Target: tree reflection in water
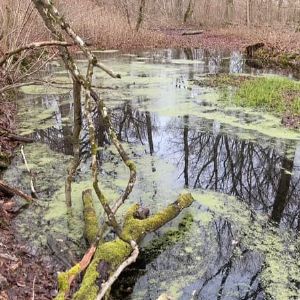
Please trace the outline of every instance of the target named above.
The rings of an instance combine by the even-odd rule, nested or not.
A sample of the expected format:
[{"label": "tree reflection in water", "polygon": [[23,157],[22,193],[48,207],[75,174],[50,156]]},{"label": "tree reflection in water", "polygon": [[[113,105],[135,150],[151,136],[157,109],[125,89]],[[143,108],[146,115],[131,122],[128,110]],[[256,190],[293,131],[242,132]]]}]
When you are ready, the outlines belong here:
[{"label": "tree reflection in water", "polygon": [[[255,138],[252,140],[239,137],[231,127],[231,132],[220,123],[186,115],[182,117],[164,117],[146,110],[141,110],[130,101],[111,109],[112,121],[119,139],[130,144],[143,146],[147,155],[158,157],[175,165],[178,178],[176,184],[180,188],[188,187],[192,189],[206,189],[234,196],[247,205],[255,218],[255,213],[261,213],[268,216],[274,227],[279,226],[293,230],[300,231],[300,162],[300,148],[296,143],[282,141],[264,137]],[[266,267],[262,256],[236,241],[238,229],[225,217],[213,220],[210,229],[201,231],[194,241],[193,258],[187,253],[181,255],[183,244],[177,244],[156,257],[155,262],[148,265],[146,279],[153,279],[159,270],[163,270],[164,274],[159,273],[160,279],[174,281],[181,276],[193,276],[193,283],[187,283],[182,299],[256,299],[263,299],[267,298],[260,280],[260,275]],[[66,101],[66,96],[53,95],[35,99],[37,105],[52,108],[54,112],[55,126],[36,131],[31,135],[35,140],[48,144],[52,150],[70,155],[72,154],[72,124],[67,121],[72,119],[73,107]],[[205,50],[193,51],[187,49],[164,53],[165,57],[197,59],[203,60],[205,64],[191,65],[187,77],[192,78],[196,67],[199,73],[209,72],[214,73],[224,70],[235,73],[243,71],[243,62],[239,53],[232,52],[229,59],[225,59],[217,52],[212,55]],[[95,121],[98,143],[102,148],[109,144],[103,123],[96,108],[93,117]],[[81,154],[83,162],[88,159],[89,147],[86,124],[82,131]],[[147,289],[146,299],[154,299],[160,294],[158,290],[153,291],[141,276],[137,283],[137,288]],[[194,257],[198,256],[204,259],[201,264],[195,264]],[[100,150],[98,156],[99,163],[103,162],[103,154]],[[154,196],[159,182],[153,182]],[[201,240],[201,245],[197,245],[197,240]],[[183,271],[179,266],[186,266]],[[198,228],[202,229],[200,221]],[[236,250],[240,251],[237,257]],[[155,170],[155,165],[150,166]],[[244,286],[239,285],[242,281]]]}]

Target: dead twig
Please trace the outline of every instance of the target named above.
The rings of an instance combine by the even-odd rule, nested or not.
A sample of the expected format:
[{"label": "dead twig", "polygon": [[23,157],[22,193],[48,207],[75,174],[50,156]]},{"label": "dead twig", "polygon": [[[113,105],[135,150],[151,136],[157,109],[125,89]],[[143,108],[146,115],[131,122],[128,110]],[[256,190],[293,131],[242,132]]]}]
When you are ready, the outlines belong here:
[{"label": "dead twig", "polygon": [[21,148],[21,152],[23,159],[24,162],[27,170],[30,176],[30,180],[31,194],[33,198],[38,199],[38,197],[34,186],[33,179],[33,174],[31,170],[28,165],[24,150],[24,146],[22,144]]},{"label": "dead twig", "polygon": [[31,300],[35,300],[35,286],[36,276],[34,276],[32,290],[32,295]]},{"label": "dead twig", "polygon": [[11,57],[16,54],[17,54],[26,50],[35,49],[43,47],[54,46],[63,46],[65,47],[72,46],[72,44],[62,41],[43,41],[45,42],[40,42],[32,43],[22,46],[9,52],[6,52],[0,59],[0,66],[1,66]]}]

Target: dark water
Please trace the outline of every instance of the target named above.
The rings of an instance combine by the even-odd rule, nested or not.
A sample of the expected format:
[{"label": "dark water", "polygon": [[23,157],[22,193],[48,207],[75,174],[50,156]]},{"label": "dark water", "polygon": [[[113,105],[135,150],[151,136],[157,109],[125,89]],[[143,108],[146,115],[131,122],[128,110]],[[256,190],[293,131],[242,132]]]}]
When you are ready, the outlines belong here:
[{"label": "dark water", "polygon": [[[249,74],[256,75],[275,73],[271,70],[260,70],[249,67],[239,52],[224,53],[216,51],[186,50],[166,50],[140,53],[136,56],[126,56],[116,53],[101,54],[102,58],[124,77],[123,81],[115,81],[96,73],[95,82],[110,88],[99,91],[109,107],[114,127],[120,140],[124,142],[133,159],[137,161],[139,175],[136,189],[130,201],[139,201],[155,211],[173,200],[182,189],[188,188],[201,196],[210,191],[225,203],[223,210],[216,209],[213,198],[205,204],[198,201],[190,210],[195,220],[190,232],[180,241],[158,253],[150,260],[142,259],[135,268],[141,269],[130,272],[117,284],[123,292],[115,297],[138,299],[156,299],[164,292],[176,299],[298,299],[300,267],[296,265],[300,244],[297,238],[300,227],[300,133],[279,128],[272,116],[232,107],[227,108],[217,103],[218,93],[215,89],[194,86],[190,80],[202,78],[213,73]],[[32,137],[38,142],[48,145],[51,150],[66,157],[72,154],[72,108],[70,91],[66,88],[65,93],[41,95],[25,95],[20,106],[21,132]],[[99,144],[102,148],[98,157],[103,181],[108,188],[122,190],[126,176],[103,131],[103,126],[95,107],[94,116]],[[88,178],[89,160],[89,149],[87,131],[84,126],[81,145],[82,163],[76,182]],[[58,187],[44,191],[50,202],[54,191],[63,185],[64,171],[64,161],[56,171]],[[51,65],[47,71],[53,74],[54,78],[64,77],[61,66]],[[51,221],[41,222],[47,232],[51,232]],[[29,112],[36,111],[34,121],[28,121]],[[163,229],[153,237],[160,238],[164,235]],[[85,61],[79,61],[80,67],[85,68]],[[235,205],[228,197],[234,195]],[[14,167],[19,167],[20,162],[16,161]],[[178,226],[176,220],[171,226]],[[280,269],[283,264],[287,269]],[[58,208],[50,206],[49,210]]]}]

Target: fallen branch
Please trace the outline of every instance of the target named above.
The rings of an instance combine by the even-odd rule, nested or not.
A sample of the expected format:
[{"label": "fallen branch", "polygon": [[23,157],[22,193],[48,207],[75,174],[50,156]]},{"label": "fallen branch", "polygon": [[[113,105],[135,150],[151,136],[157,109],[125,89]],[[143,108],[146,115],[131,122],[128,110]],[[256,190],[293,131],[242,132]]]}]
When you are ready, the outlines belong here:
[{"label": "fallen branch", "polygon": [[55,298],[55,300],[64,300],[68,293],[70,289],[70,287],[75,278],[88,267],[96,250],[96,246],[92,245],[85,254],[80,262],[66,272],[62,272],[58,274],[59,292]]},{"label": "fallen branch", "polygon": [[[108,284],[103,284],[100,292],[98,284],[99,280],[111,283],[115,276],[116,272],[124,269],[125,263],[130,256],[132,258],[127,263],[132,262],[137,252],[136,248],[131,247],[133,246],[117,237],[115,240],[104,243],[98,246],[92,261],[86,271],[80,289],[74,294],[74,299],[79,300],[96,299],[97,295],[102,295],[102,288],[107,288]],[[134,241],[138,244],[142,241],[146,234],[155,231],[176,217],[185,208],[189,207],[194,200],[191,194],[184,194],[179,196],[177,200],[161,211],[150,217],[142,220],[138,219],[135,217],[140,207],[139,205],[133,205],[128,211],[126,215],[122,230],[122,234],[127,240]]]},{"label": "fallen branch", "polygon": [[12,85],[7,85],[0,89],[0,94],[1,94],[8,91],[12,89],[16,89],[24,86],[34,85],[38,85],[41,84],[37,81],[34,81],[30,82],[26,82],[11,84]]},{"label": "fallen branch", "polygon": [[198,30],[200,31],[186,31],[182,33],[182,36],[195,35],[203,34],[205,32],[202,30]]},{"label": "fallen branch", "polygon": [[102,63],[98,62],[94,65],[97,67],[101,69],[113,78],[121,78],[121,75],[114,72]]},{"label": "fallen branch", "polygon": [[4,54],[0,59],[0,66],[1,66],[12,56],[26,50],[35,49],[43,47],[54,46],[63,46],[65,47],[72,46],[72,44],[62,41],[46,41],[42,42],[37,42],[28,44],[20,47]]},{"label": "fallen branch", "polygon": [[99,230],[99,226],[96,214],[93,203],[92,195],[92,191],[93,190],[89,189],[82,192],[83,209],[83,213],[85,226],[84,235],[86,239],[90,245],[94,243],[97,238]]},{"label": "fallen branch", "polygon": [[22,142],[26,143],[30,143],[34,142],[34,140],[30,138],[25,137],[11,133],[10,131],[4,128],[0,128],[0,137],[4,137],[12,141]]},{"label": "fallen branch", "polygon": [[123,271],[124,269],[130,265],[135,262],[139,254],[139,249],[137,244],[136,243],[130,256],[130,257],[125,260],[117,269],[111,276],[108,281],[103,284],[102,283],[101,290],[97,296],[96,300],[101,300],[105,295],[110,288],[120,275]]},{"label": "fallen branch", "polygon": [[12,196],[15,195],[16,195],[24,199],[29,202],[34,202],[35,200],[35,199],[19,190],[19,189],[12,187],[6,183],[4,181],[0,180],[0,190],[7,194]]}]

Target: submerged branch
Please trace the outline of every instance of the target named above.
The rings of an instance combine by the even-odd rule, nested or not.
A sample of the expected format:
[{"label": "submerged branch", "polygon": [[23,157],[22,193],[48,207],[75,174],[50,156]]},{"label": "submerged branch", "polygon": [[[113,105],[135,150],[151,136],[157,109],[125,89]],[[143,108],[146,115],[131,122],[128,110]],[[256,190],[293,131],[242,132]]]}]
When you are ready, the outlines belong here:
[{"label": "submerged branch", "polygon": [[24,199],[29,202],[34,202],[35,200],[35,199],[16,188],[12,187],[6,183],[4,181],[0,180],[0,190],[7,194],[12,195],[16,195]]}]

